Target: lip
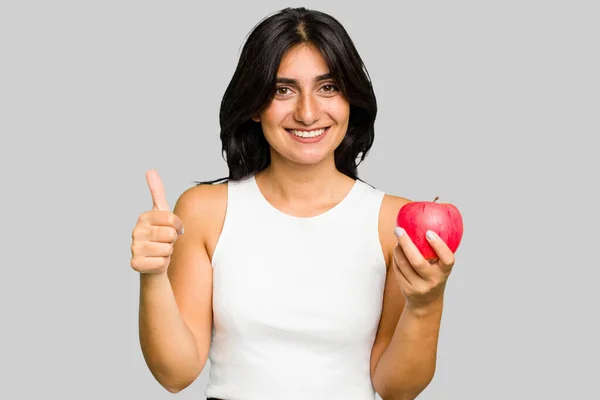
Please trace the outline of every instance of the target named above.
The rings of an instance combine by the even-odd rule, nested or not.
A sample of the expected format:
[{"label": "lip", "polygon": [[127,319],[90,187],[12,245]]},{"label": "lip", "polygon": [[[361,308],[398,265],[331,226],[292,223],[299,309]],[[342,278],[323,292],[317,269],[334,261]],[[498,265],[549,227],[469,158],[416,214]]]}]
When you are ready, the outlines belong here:
[{"label": "lip", "polygon": [[290,132],[291,129],[285,128],[286,132],[295,140],[301,143],[307,144],[312,143],[316,143],[322,141],[328,133],[330,128],[330,126],[322,128],[313,128],[308,130],[306,129],[292,129],[306,132],[321,129],[327,129],[321,135],[314,137],[308,138],[304,138],[297,136]]},{"label": "lip", "polygon": [[295,130],[299,131],[308,132],[322,129],[326,129],[330,127],[331,126],[324,126],[322,127],[317,127],[309,129],[303,128],[284,128],[287,130]]}]

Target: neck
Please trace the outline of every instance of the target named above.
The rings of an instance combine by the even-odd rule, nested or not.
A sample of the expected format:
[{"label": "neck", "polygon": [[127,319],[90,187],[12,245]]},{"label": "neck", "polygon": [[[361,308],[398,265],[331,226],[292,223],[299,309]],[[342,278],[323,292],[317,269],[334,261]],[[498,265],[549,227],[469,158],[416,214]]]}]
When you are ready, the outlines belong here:
[{"label": "neck", "polygon": [[297,203],[310,204],[320,204],[338,199],[348,191],[354,181],[336,169],[334,157],[314,165],[300,165],[272,158],[271,164],[256,176],[257,180],[267,195],[281,203],[293,205]]}]

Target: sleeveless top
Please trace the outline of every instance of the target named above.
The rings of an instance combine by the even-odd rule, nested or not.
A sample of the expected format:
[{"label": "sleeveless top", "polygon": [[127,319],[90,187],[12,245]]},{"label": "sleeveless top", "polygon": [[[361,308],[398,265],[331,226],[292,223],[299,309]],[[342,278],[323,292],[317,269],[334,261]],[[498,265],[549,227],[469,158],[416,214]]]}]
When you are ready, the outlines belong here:
[{"label": "sleeveless top", "polygon": [[386,274],[386,262],[379,239],[378,222],[380,208],[384,193],[357,179],[343,200],[330,210],[313,217],[295,217],[281,212],[265,199],[252,176],[241,181],[228,181],[227,207],[224,224],[213,254],[213,327],[210,354],[209,382],[205,392],[206,396],[227,400],[282,400],[307,399],[374,400],[375,394],[370,375],[370,357],[381,314]]}]

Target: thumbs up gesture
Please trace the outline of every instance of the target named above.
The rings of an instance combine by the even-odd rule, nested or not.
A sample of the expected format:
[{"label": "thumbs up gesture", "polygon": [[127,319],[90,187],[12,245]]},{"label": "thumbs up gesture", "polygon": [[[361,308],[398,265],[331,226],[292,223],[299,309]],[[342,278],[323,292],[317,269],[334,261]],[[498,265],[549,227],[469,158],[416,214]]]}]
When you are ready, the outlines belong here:
[{"label": "thumbs up gesture", "polygon": [[155,274],[166,273],[173,250],[173,246],[179,234],[183,234],[183,227],[182,222],[177,215],[170,211],[165,196],[163,182],[155,170],[146,171],[146,178],[151,193],[153,204],[152,210],[145,212],[140,215],[132,233],[131,257],[131,266],[135,271],[146,274]]}]

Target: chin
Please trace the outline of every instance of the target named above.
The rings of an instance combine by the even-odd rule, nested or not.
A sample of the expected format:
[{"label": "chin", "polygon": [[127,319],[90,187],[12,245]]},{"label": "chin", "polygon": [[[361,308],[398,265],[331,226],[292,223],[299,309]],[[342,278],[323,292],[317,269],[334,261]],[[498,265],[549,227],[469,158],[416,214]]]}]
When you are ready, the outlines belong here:
[{"label": "chin", "polygon": [[290,154],[286,156],[287,159],[295,163],[305,165],[315,165],[320,164],[333,157],[333,153],[329,154],[299,154]]}]

